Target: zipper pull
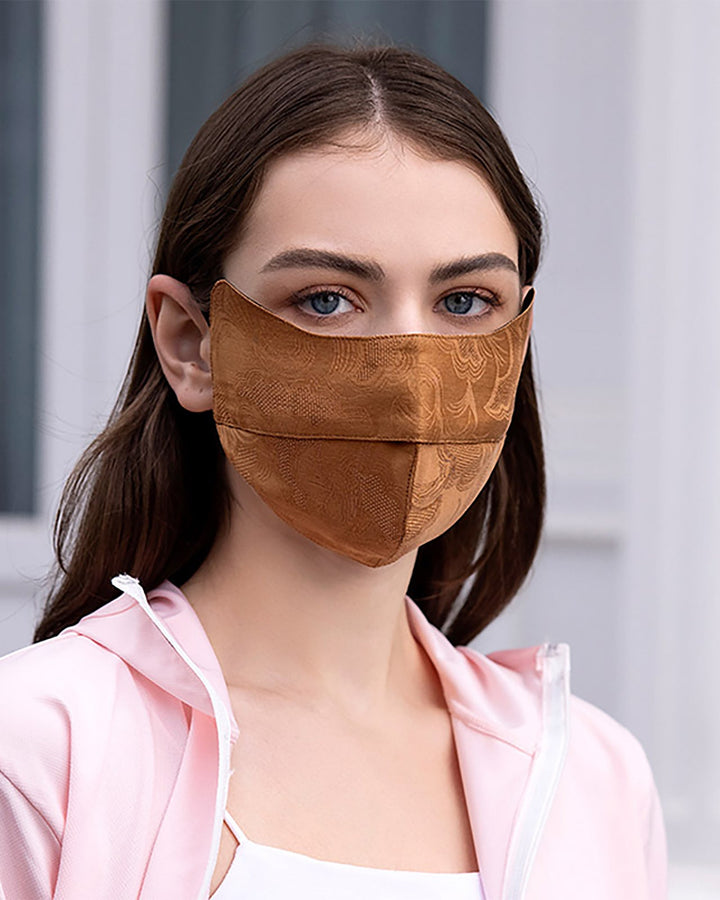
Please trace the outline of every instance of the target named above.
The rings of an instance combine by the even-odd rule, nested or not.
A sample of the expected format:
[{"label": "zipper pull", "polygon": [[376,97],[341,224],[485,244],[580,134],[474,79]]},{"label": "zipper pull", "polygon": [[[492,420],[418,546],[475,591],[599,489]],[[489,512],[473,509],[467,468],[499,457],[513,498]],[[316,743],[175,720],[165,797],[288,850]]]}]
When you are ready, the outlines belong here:
[{"label": "zipper pull", "polygon": [[126,574],[121,574],[114,577],[111,582],[118,590],[132,597],[142,606],[150,611],[150,606],[144,591],[138,579],[133,576]]},{"label": "zipper pull", "polygon": [[124,586],[128,585],[139,584],[138,579],[128,574],[123,573],[114,577],[111,582],[115,587],[121,590]]}]

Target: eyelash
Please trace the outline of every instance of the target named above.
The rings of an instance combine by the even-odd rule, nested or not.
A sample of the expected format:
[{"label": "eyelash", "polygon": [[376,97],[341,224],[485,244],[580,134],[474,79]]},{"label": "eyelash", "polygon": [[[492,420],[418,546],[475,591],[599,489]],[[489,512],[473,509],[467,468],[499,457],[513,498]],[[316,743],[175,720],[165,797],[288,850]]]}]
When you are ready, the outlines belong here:
[{"label": "eyelash", "polygon": [[[342,289],[314,289],[307,292],[299,292],[292,295],[291,305],[296,308],[300,314],[315,321],[338,319],[348,313],[341,313],[336,315],[332,313],[325,315],[314,313],[310,313],[300,308],[300,304],[315,297],[325,295],[334,295],[342,298],[351,303],[352,299],[345,294]],[[469,295],[486,303],[491,310],[502,305],[502,301],[494,294],[485,294],[475,290],[467,289],[452,291],[444,295],[438,302],[442,302],[448,298],[459,295]],[[445,310],[446,315],[456,320],[464,319],[471,320],[483,317],[489,314],[488,311],[472,314],[457,314]]]}]

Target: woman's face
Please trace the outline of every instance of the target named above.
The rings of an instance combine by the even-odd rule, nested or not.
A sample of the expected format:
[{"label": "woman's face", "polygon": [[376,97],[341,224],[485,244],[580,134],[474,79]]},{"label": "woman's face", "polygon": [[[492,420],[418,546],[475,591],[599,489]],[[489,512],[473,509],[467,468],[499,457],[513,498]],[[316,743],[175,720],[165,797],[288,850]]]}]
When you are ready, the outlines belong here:
[{"label": "woman's face", "polygon": [[486,333],[497,329],[518,314],[524,292],[519,280],[516,236],[496,197],[479,174],[463,163],[427,159],[392,138],[368,149],[323,148],[286,155],[270,166],[245,226],[240,244],[225,259],[224,276],[246,295],[302,329],[330,334],[370,335],[392,333]]}]

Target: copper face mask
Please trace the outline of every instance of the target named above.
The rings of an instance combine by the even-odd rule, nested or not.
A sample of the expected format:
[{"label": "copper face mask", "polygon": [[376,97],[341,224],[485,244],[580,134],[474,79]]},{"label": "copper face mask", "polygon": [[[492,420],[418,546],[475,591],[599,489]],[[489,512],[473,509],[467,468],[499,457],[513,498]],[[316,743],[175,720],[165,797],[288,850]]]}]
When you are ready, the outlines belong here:
[{"label": "copper face mask", "polygon": [[531,305],[505,326],[489,334],[388,334],[369,336],[327,335],[306,331],[259,305],[224,280],[215,284],[211,297],[211,365],[215,420],[225,454],[236,470],[279,517],[313,542],[372,567],[387,565],[447,530],[459,519],[484,487],[499,457],[511,419],[532,320]]}]

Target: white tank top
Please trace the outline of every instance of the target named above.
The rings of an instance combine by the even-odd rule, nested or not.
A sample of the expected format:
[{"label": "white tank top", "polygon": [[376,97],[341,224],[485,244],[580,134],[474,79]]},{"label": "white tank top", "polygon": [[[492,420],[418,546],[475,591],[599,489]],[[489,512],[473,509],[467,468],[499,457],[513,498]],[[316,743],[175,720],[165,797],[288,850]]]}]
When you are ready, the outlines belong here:
[{"label": "white tank top", "polygon": [[221,884],[212,896],[212,900],[285,900],[291,897],[295,900],[366,900],[376,896],[387,900],[484,900],[479,873],[433,873],[379,869],[321,860],[295,852],[254,843],[246,837],[230,814],[226,810],[225,820],[239,843],[231,865]]}]

